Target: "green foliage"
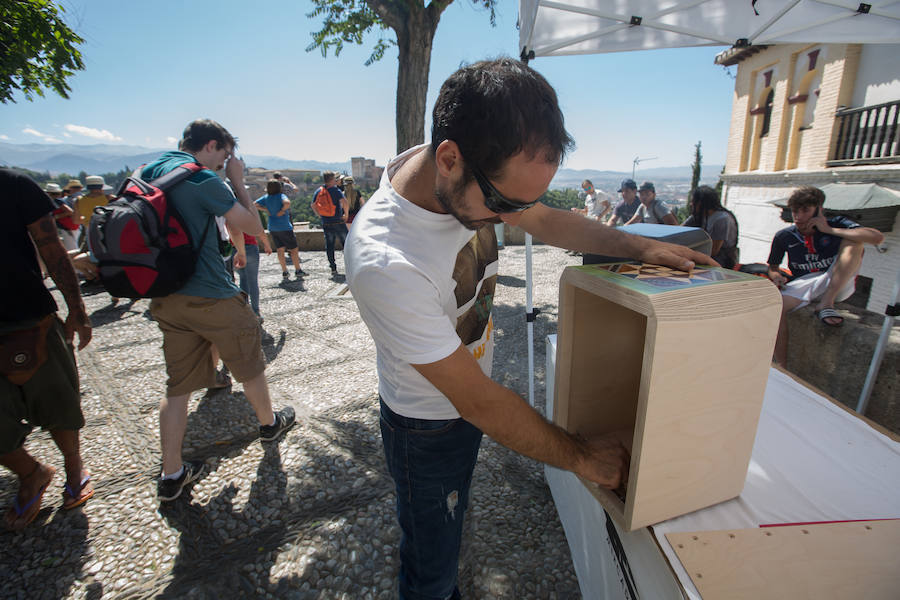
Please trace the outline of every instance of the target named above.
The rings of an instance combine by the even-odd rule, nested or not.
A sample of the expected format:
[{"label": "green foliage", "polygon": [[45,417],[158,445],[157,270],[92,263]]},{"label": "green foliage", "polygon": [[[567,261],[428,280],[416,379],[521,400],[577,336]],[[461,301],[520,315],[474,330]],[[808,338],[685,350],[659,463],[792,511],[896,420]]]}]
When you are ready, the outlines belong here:
[{"label": "green foliage", "polygon": [[64,9],[48,0],[3,0],[0,4],[0,103],[15,102],[13,95],[19,89],[27,100],[33,101],[37,95],[43,97],[45,88],[52,90],[67,99],[70,89],[66,81],[75,71],[85,69],[81,54],[76,46],[84,40],[72,31],[61,18]]},{"label": "green foliage", "polygon": [[[311,0],[315,7],[312,12],[306,14],[308,18],[323,17],[323,28],[312,34],[313,41],[305,50],[309,52],[318,48],[326,58],[330,49],[338,57],[345,43],[363,45],[363,38],[368,34],[375,32],[378,36],[371,54],[364,64],[368,66],[381,59],[390,47],[397,45],[396,37],[389,30],[410,26],[409,16],[413,9],[407,5],[413,3],[421,4],[425,0],[381,0],[370,2],[363,0]],[[483,7],[488,11],[491,25],[495,27],[496,21],[495,7],[497,0],[471,0],[474,5]],[[431,0],[429,5],[438,16],[454,0]]]},{"label": "green foliage", "polygon": [[[701,141],[698,141],[695,147],[695,152],[694,161],[692,165],[692,177],[690,189],[687,198],[686,204],[690,206],[694,190],[698,187],[701,175],[701,163],[702,159],[701,148]],[[680,218],[678,222],[682,222]]]},{"label": "green foliage", "polygon": [[291,199],[291,205],[290,209],[292,221],[295,222],[307,221],[312,225],[321,225],[321,218],[312,210],[311,205],[317,188],[310,194],[298,193],[295,197]]},{"label": "green foliage", "polygon": [[572,208],[583,208],[583,200],[580,198],[577,190],[568,188],[561,190],[548,190],[541,199],[541,202],[550,207],[568,210]]},{"label": "green foliage", "polygon": [[[63,188],[71,178],[79,179],[84,185],[85,179],[88,175],[94,175],[94,173],[88,173],[82,170],[76,175],[71,175],[63,172],[53,177],[49,172],[38,172],[23,168],[11,166],[10,169],[23,174],[29,177],[39,184],[43,188],[47,182],[56,182]],[[115,192],[121,183],[127,177],[134,171],[127,166],[117,172],[99,173],[96,174],[103,177],[106,184],[111,186]]]},{"label": "green foliage", "polygon": [[683,206],[677,207],[673,212],[676,218],[677,223],[680,224],[684,222],[691,213],[690,204],[686,204]]},{"label": "green foliage", "polygon": [[313,11],[307,14],[308,18],[323,17],[323,28],[312,34],[313,41],[305,50],[309,52],[317,48],[321,50],[323,57],[327,57],[329,50],[333,50],[335,57],[339,56],[346,42],[362,46],[364,35],[374,31],[378,33],[378,38],[371,54],[364,64],[368,66],[383,58],[385,51],[397,42],[388,34],[389,28],[364,0],[312,0],[315,7]]}]

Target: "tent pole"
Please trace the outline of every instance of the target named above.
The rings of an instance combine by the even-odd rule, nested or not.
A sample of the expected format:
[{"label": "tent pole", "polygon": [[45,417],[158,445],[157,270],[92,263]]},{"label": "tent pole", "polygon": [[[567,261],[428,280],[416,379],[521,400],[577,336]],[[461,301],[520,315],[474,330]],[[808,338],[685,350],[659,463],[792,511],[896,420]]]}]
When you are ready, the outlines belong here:
[{"label": "tent pole", "polygon": [[873,355],[862,391],[860,395],[856,410],[860,415],[864,415],[877,377],[895,318],[900,312],[900,270],[898,270],[897,277],[893,291],[893,304],[886,307],[884,320],[877,344]]},{"label": "tent pole", "polygon": [[534,397],[534,369],[533,320],[534,316],[532,310],[532,237],[530,233],[525,233],[526,257],[526,308],[527,330],[528,356],[528,396],[529,404],[533,407],[535,406]]}]

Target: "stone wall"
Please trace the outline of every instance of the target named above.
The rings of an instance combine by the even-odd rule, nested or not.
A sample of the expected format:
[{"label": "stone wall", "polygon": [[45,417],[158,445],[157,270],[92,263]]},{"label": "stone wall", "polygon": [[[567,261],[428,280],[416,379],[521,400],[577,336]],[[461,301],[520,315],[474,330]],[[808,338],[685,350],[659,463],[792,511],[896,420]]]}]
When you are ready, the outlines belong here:
[{"label": "stone wall", "polygon": [[[789,353],[787,370],[852,409],[856,408],[885,317],[842,303],[837,306],[845,318],[842,328],[829,327],[820,322],[810,307],[798,310],[789,315]],[[900,434],[900,326],[895,320],[865,415],[877,423]]]}]

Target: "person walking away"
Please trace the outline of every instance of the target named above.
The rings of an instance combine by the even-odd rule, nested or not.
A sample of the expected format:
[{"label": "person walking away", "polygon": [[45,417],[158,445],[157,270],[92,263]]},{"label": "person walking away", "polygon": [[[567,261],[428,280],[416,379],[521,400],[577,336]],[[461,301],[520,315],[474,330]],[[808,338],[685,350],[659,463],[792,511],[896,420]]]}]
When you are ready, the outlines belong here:
[{"label": "person walking away", "polygon": [[[340,239],[343,248],[348,231],[346,223],[348,208],[345,196],[337,186],[335,173],[327,170],[323,175],[323,186],[318,189],[311,204],[313,211],[321,218],[324,233],[327,257],[333,277],[338,274],[335,256],[335,248],[336,240]],[[333,207],[326,213],[317,206],[317,199],[321,190],[327,191]]]},{"label": "person walking away", "polygon": [[[52,215],[55,206],[37,184],[27,177],[7,169],[0,169],[0,200],[6,216],[0,223],[0,252],[5,258],[0,265],[0,280],[10,286],[0,300],[0,436],[0,464],[14,472],[19,481],[18,491],[3,518],[6,528],[15,531],[23,529],[35,519],[40,510],[43,496],[54,478],[55,468],[37,460],[25,449],[24,442],[34,426],[47,430],[63,457],[65,466],[65,483],[63,487],[63,509],[72,509],[85,503],[95,493],[80,452],[79,431],[85,423],[81,408],[78,374],[72,343],[77,333],[79,351],[91,341],[92,329],[80,294],[77,277],[59,236]],[[57,305],[39,275],[38,253],[67,305],[68,313],[64,323],[56,316]]]},{"label": "person walking away", "polygon": [[300,266],[299,249],[290,215],[290,201],[282,192],[282,183],[274,179],[268,181],[266,185],[267,194],[254,201],[257,209],[268,214],[268,227],[274,241],[279,262],[281,266],[283,279],[287,280],[289,276],[287,268],[285,253],[286,249],[290,254],[296,278],[302,277],[305,273]]}]

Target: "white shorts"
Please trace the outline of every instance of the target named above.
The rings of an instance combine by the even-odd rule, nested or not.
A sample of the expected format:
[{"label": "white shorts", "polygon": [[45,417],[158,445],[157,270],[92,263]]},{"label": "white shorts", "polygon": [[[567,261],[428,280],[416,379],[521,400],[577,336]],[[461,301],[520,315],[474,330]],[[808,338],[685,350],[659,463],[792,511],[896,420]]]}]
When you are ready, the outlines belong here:
[{"label": "white shorts", "polygon": [[[831,282],[834,263],[827,271],[811,273],[788,282],[780,292],[784,295],[799,299],[801,303],[791,310],[797,310],[820,298],[826,291]],[[856,274],[835,297],[836,302],[844,301],[854,293]]]}]

